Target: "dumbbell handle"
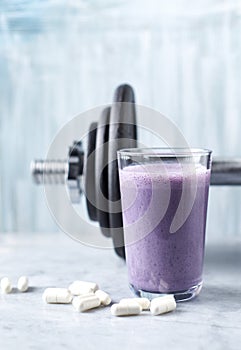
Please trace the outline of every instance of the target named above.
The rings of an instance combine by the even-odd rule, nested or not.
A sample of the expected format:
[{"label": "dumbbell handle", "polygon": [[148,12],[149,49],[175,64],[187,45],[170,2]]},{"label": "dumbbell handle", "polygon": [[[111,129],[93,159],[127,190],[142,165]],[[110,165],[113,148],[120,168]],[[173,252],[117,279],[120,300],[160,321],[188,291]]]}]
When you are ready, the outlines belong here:
[{"label": "dumbbell handle", "polygon": [[234,159],[216,158],[214,156],[212,164],[211,181],[211,185],[241,185],[241,159],[239,158]]},{"label": "dumbbell handle", "polygon": [[[47,184],[64,184],[66,180],[68,173],[68,169],[69,169],[67,160],[37,160],[32,162],[31,166],[31,170],[34,181],[37,184],[43,184],[44,182]],[[211,181],[211,185],[241,185],[241,159],[229,159],[215,158],[214,156],[212,164]]]},{"label": "dumbbell handle", "polygon": [[65,184],[66,178],[68,171],[68,161],[67,159],[63,160],[42,160],[38,159],[40,160],[35,160],[31,162],[30,170],[34,183],[38,185],[46,184],[51,185]]}]

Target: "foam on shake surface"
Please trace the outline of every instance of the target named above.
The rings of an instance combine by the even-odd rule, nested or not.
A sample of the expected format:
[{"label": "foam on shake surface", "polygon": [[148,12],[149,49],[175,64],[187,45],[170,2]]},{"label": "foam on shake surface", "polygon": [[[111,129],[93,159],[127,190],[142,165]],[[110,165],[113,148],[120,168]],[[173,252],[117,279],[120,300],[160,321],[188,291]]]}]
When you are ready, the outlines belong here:
[{"label": "foam on shake surface", "polygon": [[[205,179],[210,170],[207,170],[205,166],[198,164],[194,164],[167,163],[154,163],[137,165],[133,165],[125,167],[124,169],[120,170],[120,178],[121,182],[126,181],[126,186],[130,186],[136,183],[136,185],[140,184],[143,186],[147,185],[149,186],[152,181],[153,185],[160,183],[167,183],[171,182],[176,184],[177,186],[182,184],[184,181],[193,182],[195,185],[195,178],[198,177],[197,186],[202,184],[201,178]],[[135,181],[132,183],[133,179]]]}]

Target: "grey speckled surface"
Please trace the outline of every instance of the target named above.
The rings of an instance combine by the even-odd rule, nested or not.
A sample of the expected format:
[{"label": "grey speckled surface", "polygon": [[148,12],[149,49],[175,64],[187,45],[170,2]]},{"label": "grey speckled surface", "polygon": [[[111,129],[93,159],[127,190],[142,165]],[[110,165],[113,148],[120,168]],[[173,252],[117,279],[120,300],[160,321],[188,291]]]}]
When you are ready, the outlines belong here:
[{"label": "grey speckled surface", "polygon": [[125,264],[111,250],[99,250],[83,246],[73,241],[63,234],[38,235],[2,234],[0,240],[0,276],[8,275],[16,286],[17,277],[23,274],[29,275],[31,287],[30,292],[23,294],[15,292],[9,295],[0,295],[0,349],[7,349],[84,349],[187,349],[240,349],[241,339],[241,242],[225,245],[207,246],[205,273],[205,285],[200,295],[196,300],[180,304],[175,312],[161,316],[155,317],[146,312],[139,316],[124,318],[116,318],[111,316],[109,307],[81,314],[75,312],[71,305],[48,305],[43,303],[41,297],[43,291],[46,287],[55,286],[64,287],[76,279],[80,279],[97,281],[104,290],[110,293],[114,301],[132,295],[128,287]]}]

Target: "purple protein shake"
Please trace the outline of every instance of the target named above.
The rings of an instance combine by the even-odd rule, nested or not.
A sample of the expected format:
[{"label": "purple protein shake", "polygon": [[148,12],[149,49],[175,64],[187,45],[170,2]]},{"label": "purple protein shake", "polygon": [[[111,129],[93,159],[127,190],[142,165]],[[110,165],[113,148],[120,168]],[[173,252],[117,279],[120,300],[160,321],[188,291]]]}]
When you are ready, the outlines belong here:
[{"label": "purple protein shake", "polygon": [[[202,276],[204,252],[206,217],[210,176],[210,171],[201,165],[195,167],[195,175],[191,173],[184,173],[178,165],[170,164],[167,168],[167,172],[163,175],[163,169],[157,162],[143,166],[135,165],[126,167],[119,172],[120,177],[121,195],[123,214],[124,233],[126,242],[130,242],[128,235],[136,238],[126,245],[126,258],[130,285],[137,291],[146,291],[152,293],[172,293],[186,291],[202,283]],[[184,176],[186,185],[192,187],[194,175],[196,179],[195,195],[191,204],[190,214],[180,228],[175,233],[170,233],[170,228],[181,198],[183,188]],[[132,225],[140,220],[142,225],[139,225],[138,232],[134,232],[136,225]],[[155,190],[155,200],[152,199]],[[150,204],[152,209],[148,211]],[[186,195],[185,201],[189,200]]]}]

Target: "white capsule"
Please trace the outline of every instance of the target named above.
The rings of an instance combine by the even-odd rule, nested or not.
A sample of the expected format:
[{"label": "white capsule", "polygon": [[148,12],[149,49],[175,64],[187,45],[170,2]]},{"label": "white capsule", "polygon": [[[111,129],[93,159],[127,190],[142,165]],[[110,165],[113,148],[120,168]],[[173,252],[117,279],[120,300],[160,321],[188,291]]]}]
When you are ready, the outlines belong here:
[{"label": "white capsule", "polygon": [[76,311],[81,312],[83,312],[100,306],[100,299],[95,295],[85,295],[81,296],[78,296],[74,298],[72,304]]},{"label": "white capsule", "polygon": [[75,281],[71,284],[70,284],[69,288],[68,288],[72,295],[81,295],[90,293],[95,291],[98,290],[98,286],[96,283],[92,282],[79,281]]},{"label": "white capsule", "polygon": [[2,293],[6,294],[11,293],[12,289],[11,281],[10,281],[8,277],[5,277],[1,279],[1,284],[0,282],[1,288]]},{"label": "white capsule", "polygon": [[18,280],[18,284],[17,286],[19,291],[22,292],[26,292],[28,289],[28,283],[29,285],[28,278],[25,276],[21,276]]},{"label": "white capsule", "polygon": [[71,303],[73,297],[72,296],[68,289],[64,288],[47,288],[44,292],[42,298],[46,303],[53,303],[66,304]]},{"label": "white capsule", "polygon": [[111,307],[111,314],[114,316],[121,316],[136,315],[140,314],[142,310],[141,306],[136,302],[131,302],[133,303],[125,303],[113,304]]},{"label": "white capsule", "polygon": [[95,296],[95,293],[91,292],[92,293],[89,293],[73,297],[72,302],[73,306],[75,306],[77,302],[83,299],[87,298],[91,296]]},{"label": "white capsule", "polygon": [[150,300],[146,298],[142,297],[144,298],[139,297],[141,298],[124,298],[120,300],[121,305],[123,303],[134,303],[132,302],[136,303],[136,302],[141,306],[142,310],[149,310],[150,308]]},{"label": "white capsule", "polygon": [[97,290],[95,293],[95,294],[100,300],[101,304],[106,306],[110,304],[111,302],[111,297],[105,292],[101,290]]},{"label": "white capsule", "polygon": [[150,310],[153,315],[158,315],[170,312],[176,309],[176,302],[174,298],[175,297],[157,297],[159,298],[154,298],[151,302]]}]

